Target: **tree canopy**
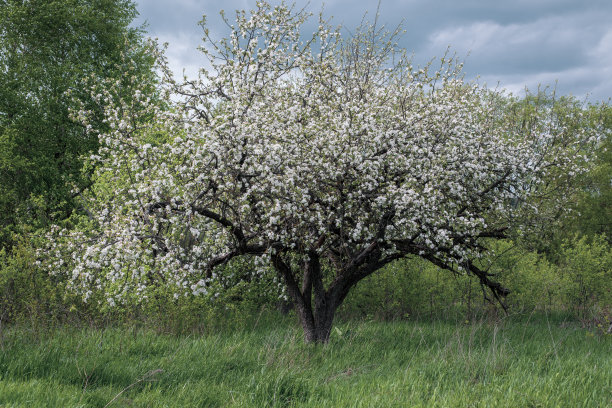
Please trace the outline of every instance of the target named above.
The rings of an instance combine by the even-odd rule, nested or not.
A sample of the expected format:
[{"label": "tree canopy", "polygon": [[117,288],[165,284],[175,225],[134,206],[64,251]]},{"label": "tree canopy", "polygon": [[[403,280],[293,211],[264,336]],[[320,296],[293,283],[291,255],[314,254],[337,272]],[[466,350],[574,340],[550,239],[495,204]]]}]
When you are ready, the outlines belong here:
[{"label": "tree canopy", "polygon": [[[164,86],[168,92],[164,107],[150,100],[145,92],[135,92],[128,98],[121,98],[116,87],[96,96],[106,107],[105,118],[109,131],[89,130],[99,138],[96,179],[89,201],[95,228],[88,231],[60,231],[55,241],[58,245],[53,267],[58,274],[68,270],[72,286],[88,298],[101,291],[105,303],[112,304],[149,296],[149,288],[161,285],[172,287],[177,295],[205,293],[221,267],[235,257],[256,256],[262,268],[269,264],[282,279],[286,292],[295,305],[308,341],[327,342],[335,312],[355,283],[401,257],[421,257],[454,273],[472,273],[500,302],[508,291],[473,261],[487,252],[485,239],[500,238],[529,227],[528,220],[539,212],[532,199],[546,196],[549,188],[580,172],[585,158],[583,146],[597,138],[597,126],[571,129],[564,125],[563,112],[543,108],[529,116],[528,124],[515,120],[503,95],[461,78],[461,65],[449,56],[422,68],[414,68],[405,52],[394,45],[399,31],[388,33],[375,24],[364,24],[347,39],[321,19],[312,37],[301,34],[308,14],[282,5],[275,7],[261,1],[252,13],[238,12],[226,39],[213,40],[206,29],[203,50],[211,65],[195,80],[179,84],[168,75]],[[92,115],[84,109],[80,116],[86,126]]]}]

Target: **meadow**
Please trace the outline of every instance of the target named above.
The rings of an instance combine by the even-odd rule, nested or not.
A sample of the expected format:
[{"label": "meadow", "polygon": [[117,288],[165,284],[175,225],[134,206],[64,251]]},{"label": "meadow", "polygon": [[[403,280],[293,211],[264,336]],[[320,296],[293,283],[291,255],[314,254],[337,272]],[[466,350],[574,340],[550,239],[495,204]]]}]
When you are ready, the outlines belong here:
[{"label": "meadow", "polygon": [[0,340],[0,407],[611,407],[612,402],[612,337],[596,329],[586,329],[562,316],[532,315],[480,321],[411,320],[381,321],[348,320],[337,324],[328,345],[304,344],[302,331],[293,316],[265,313],[247,321],[243,326],[182,335],[161,332],[153,327],[122,326],[101,328],[65,326],[45,329],[20,326],[4,328]]}]

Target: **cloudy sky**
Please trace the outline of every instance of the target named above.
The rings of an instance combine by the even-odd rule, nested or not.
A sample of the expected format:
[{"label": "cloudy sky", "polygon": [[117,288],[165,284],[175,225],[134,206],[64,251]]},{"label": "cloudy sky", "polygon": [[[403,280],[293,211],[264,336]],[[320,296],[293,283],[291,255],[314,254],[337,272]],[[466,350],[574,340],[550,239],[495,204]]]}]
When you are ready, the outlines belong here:
[{"label": "cloudy sky", "polygon": [[[534,90],[541,84],[556,87],[557,93],[574,95],[592,102],[607,101],[612,95],[612,0],[381,0],[379,21],[394,29],[401,22],[406,32],[399,44],[413,54],[415,64],[423,64],[434,57],[443,55],[448,47],[465,61],[465,73],[468,78],[479,77],[479,81],[493,87],[498,85],[520,96],[526,86]],[[230,17],[235,9],[253,9],[256,0],[135,0],[140,14],[137,23],[147,22],[149,35],[170,44],[167,54],[174,72],[193,75],[205,61],[196,48],[201,42],[202,30],[197,24],[205,13],[212,33],[225,34],[219,12],[223,8]],[[370,17],[376,13],[378,0],[313,0],[295,2],[298,7],[307,5],[307,9],[316,14],[324,7],[324,15],[333,17],[332,23],[344,25],[348,30],[358,26],[366,11]]]}]

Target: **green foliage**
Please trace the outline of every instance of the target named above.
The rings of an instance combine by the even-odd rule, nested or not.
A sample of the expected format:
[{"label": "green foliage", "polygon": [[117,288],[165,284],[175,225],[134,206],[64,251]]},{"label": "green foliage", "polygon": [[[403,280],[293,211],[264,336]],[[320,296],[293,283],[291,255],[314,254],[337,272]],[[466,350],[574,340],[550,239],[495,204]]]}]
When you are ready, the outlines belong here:
[{"label": "green foliage", "polygon": [[12,251],[8,255],[6,249],[0,249],[0,319],[3,323],[27,319],[28,323],[35,324],[45,319],[52,310],[57,311],[58,301],[62,296],[62,291],[58,288],[45,272],[40,270],[36,264],[35,251],[27,240],[23,238],[14,246]]},{"label": "green foliage", "polygon": [[[70,119],[70,110],[79,108],[81,104],[95,109],[87,84],[98,83],[107,78],[121,79],[124,70],[120,63],[127,57],[152,78],[152,58],[146,55],[141,30],[128,27],[137,13],[134,4],[128,0],[35,0],[29,1],[5,0],[0,2],[0,246],[10,246],[14,238],[27,231],[46,226],[50,221],[65,218],[74,209],[74,196],[90,184],[88,173],[82,173],[82,155],[95,150],[98,140],[87,135],[82,126]],[[101,129],[104,125],[100,122],[93,121],[92,125]]]},{"label": "green foliage", "polygon": [[568,306],[572,308],[582,316],[591,312],[596,307],[608,308],[612,306],[612,248],[608,243],[603,235],[591,238],[576,236],[564,242],[562,249],[561,271],[568,284],[565,289],[567,292]]},{"label": "green foliage", "polygon": [[511,312],[517,312],[539,310],[563,310],[565,303],[565,294],[564,290],[567,286],[567,281],[563,279],[557,266],[549,262],[545,256],[530,250],[510,240],[490,242],[492,255],[483,262],[490,265],[489,272],[499,276],[511,291],[507,299]]},{"label": "green foliage", "polygon": [[[91,307],[75,300],[65,290],[65,283],[43,271],[36,264],[36,249],[42,246],[40,240],[33,242],[33,237],[51,223],[64,222],[78,205],[78,195],[91,186],[91,168],[83,168],[84,155],[97,150],[98,140],[87,134],[83,126],[72,119],[72,111],[84,108],[100,113],[102,108],[90,95],[91,86],[100,86],[112,78],[128,85],[125,79],[135,76],[146,83],[154,84],[153,59],[149,54],[140,29],[129,26],[137,13],[133,2],[129,0],[5,0],[0,2],[0,284],[2,317],[11,321],[27,318],[44,320],[53,316],[64,315],[71,309],[92,316],[97,314]],[[101,131],[107,126],[94,114],[90,125]]]},{"label": "green foliage", "polygon": [[569,224],[571,230],[590,236],[603,234],[608,243],[612,244],[612,107],[605,105],[597,109],[592,107],[589,111],[590,116],[596,117],[603,122],[605,131],[602,136],[593,155],[593,167],[591,171],[585,174],[579,179],[577,184],[583,187],[576,198],[576,213]]},{"label": "green foliage", "polygon": [[[510,240],[492,241],[488,243],[492,254],[479,262],[483,268],[498,278],[510,290],[510,294],[505,300],[510,313],[541,311],[571,311],[588,324],[587,319],[604,322],[612,304],[612,249],[603,235],[590,238],[586,236],[575,236],[563,242],[555,264],[544,254],[540,254]],[[345,316],[360,316],[387,319],[421,316],[463,316],[471,319],[476,315],[490,313],[492,305],[483,301],[483,293],[477,281],[461,274],[449,281],[447,272],[425,261],[414,258],[394,263],[380,273],[360,282],[347,299],[341,311]]]},{"label": "green foliage", "polygon": [[393,263],[377,274],[371,276],[359,283],[349,295],[341,311],[344,315],[386,319],[416,317],[449,316],[456,316],[460,315],[470,317],[478,310],[482,312],[483,301],[481,288],[475,279],[467,275],[457,275],[449,279],[449,272],[419,258],[410,258]]},{"label": "green foliage", "polygon": [[0,340],[0,405],[15,407],[64,407],[71,406],[104,407],[116,397],[110,406],[157,407],[227,406],[232,407],[500,407],[517,406],[566,407],[603,407],[610,404],[612,362],[608,355],[612,339],[543,315],[491,324],[484,323],[456,324],[441,321],[411,322],[346,322],[331,334],[335,340],[324,348],[303,344],[299,329],[288,320],[275,315],[264,315],[259,320],[254,316],[239,329],[221,329],[198,336],[174,336],[133,328],[80,329],[63,328],[49,332],[33,333],[28,327],[7,329]]},{"label": "green foliage", "polygon": [[556,262],[548,261],[549,256],[532,251],[511,241],[499,241],[491,243],[495,256],[485,261],[491,265],[489,272],[500,276],[511,292],[507,299],[512,311],[550,310],[555,311],[569,310],[589,325],[588,319],[601,319],[609,310],[612,305],[612,248],[604,235],[589,236],[585,235],[575,235],[564,240],[555,256]]}]

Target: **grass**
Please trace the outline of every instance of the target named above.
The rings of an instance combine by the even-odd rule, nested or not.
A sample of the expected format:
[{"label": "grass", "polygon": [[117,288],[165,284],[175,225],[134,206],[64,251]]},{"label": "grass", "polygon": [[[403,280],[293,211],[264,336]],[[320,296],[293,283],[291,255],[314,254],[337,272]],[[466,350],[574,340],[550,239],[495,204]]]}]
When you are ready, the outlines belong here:
[{"label": "grass", "polygon": [[535,319],[510,319],[495,323],[454,323],[441,321],[345,322],[334,329],[330,344],[324,347],[303,344],[301,330],[290,319],[271,316],[252,327],[220,331],[213,334],[181,336],[159,334],[152,330],[132,328],[81,329],[66,327],[42,332],[16,327],[5,329],[0,340],[0,407],[342,407],[612,407],[612,338],[543,317]]}]

